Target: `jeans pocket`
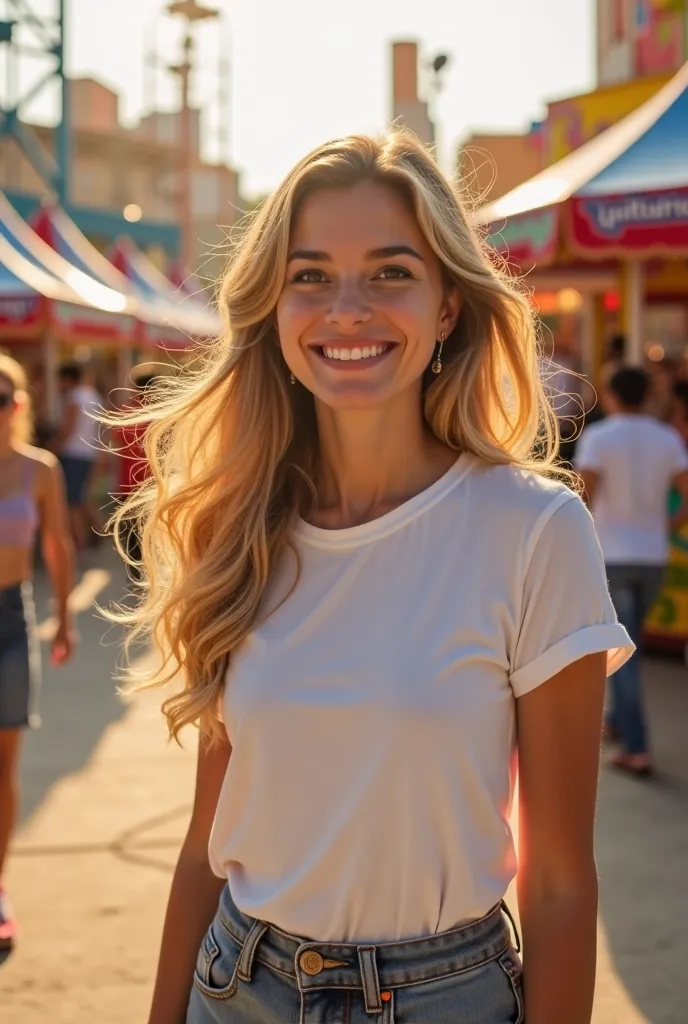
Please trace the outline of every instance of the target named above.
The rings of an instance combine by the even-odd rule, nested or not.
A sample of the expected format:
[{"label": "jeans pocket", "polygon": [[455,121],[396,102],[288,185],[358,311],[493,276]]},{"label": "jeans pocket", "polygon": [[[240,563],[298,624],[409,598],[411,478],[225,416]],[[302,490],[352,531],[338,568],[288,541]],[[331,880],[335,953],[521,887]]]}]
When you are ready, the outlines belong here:
[{"label": "jeans pocket", "polygon": [[524,1014],[520,980],[520,960],[513,949],[506,949],[497,957],[476,965],[448,972],[430,980],[398,987],[394,991],[394,1021],[398,1024],[417,1024],[421,1021],[431,1021],[435,1024],[455,1024],[459,1020],[464,1024],[524,1024]]},{"label": "jeans pocket", "polygon": [[522,966],[518,956],[513,949],[509,949],[499,958],[498,963],[508,978],[513,992],[516,1005],[516,1015],[513,1019],[513,1024],[523,1024],[525,1017],[525,1012],[523,995],[522,974]]},{"label": "jeans pocket", "polygon": [[238,987],[237,975],[240,952],[240,947],[231,937],[217,917],[211,924],[201,944],[194,974],[194,985],[206,996],[220,1000],[229,999],[235,995]]}]

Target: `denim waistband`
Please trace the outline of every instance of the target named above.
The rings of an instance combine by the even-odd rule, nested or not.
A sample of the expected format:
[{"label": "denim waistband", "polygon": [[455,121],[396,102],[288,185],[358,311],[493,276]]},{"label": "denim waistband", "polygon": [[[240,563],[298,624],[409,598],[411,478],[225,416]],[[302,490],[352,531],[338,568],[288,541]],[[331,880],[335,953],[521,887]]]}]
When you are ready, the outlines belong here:
[{"label": "denim waistband", "polygon": [[381,1004],[386,989],[433,981],[473,969],[501,956],[510,947],[510,931],[500,903],[481,919],[429,937],[373,945],[367,944],[318,942],[291,935],[275,927],[246,916],[236,906],[226,885],[220,900],[219,919],[228,934],[241,948],[238,976],[249,981],[254,959],[295,980],[301,991],[330,988],[363,989],[369,1012]]},{"label": "denim waistband", "polygon": [[5,587],[0,587],[0,608],[5,605],[14,605],[23,600],[30,600],[33,592],[33,588],[31,580],[23,580],[25,581],[15,583]]}]

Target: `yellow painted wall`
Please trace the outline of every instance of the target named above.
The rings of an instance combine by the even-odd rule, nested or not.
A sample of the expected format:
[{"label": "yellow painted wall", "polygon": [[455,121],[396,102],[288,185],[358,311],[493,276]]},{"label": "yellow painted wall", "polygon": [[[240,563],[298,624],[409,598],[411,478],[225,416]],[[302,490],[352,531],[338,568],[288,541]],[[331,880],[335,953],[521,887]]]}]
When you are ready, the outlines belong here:
[{"label": "yellow painted wall", "polygon": [[602,88],[590,93],[549,104],[547,117],[543,127],[543,164],[548,165],[562,158],[624,117],[651,98],[672,76],[668,75],[643,79]]}]

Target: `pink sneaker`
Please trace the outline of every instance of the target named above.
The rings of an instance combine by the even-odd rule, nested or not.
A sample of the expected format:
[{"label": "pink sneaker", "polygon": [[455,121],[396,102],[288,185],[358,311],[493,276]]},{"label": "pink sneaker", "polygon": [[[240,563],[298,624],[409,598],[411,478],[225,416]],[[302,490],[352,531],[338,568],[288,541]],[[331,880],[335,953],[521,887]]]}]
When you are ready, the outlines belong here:
[{"label": "pink sneaker", "polygon": [[0,888],[0,949],[8,950],[12,947],[16,937],[17,929],[16,924],[6,892]]}]

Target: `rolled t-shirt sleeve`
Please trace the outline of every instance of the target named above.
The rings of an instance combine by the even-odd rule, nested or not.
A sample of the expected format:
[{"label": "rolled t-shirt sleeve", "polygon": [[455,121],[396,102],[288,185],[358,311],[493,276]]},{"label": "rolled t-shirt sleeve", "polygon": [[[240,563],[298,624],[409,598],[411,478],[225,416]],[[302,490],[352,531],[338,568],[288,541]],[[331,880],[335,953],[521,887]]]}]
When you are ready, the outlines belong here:
[{"label": "rolled t-shirt sleeve", "polygon": [[521,604],[520,625],[511,662],[510,683],[516,698],[530,691],[585,655],[608,651],[607,672],[612,674],[633,654],[634,647],[624,627],[619,624],[609,593],[603,557],[590,514],[581,500],[573,494],[563,492],[545,512],[536,525],[528,548]]}]

